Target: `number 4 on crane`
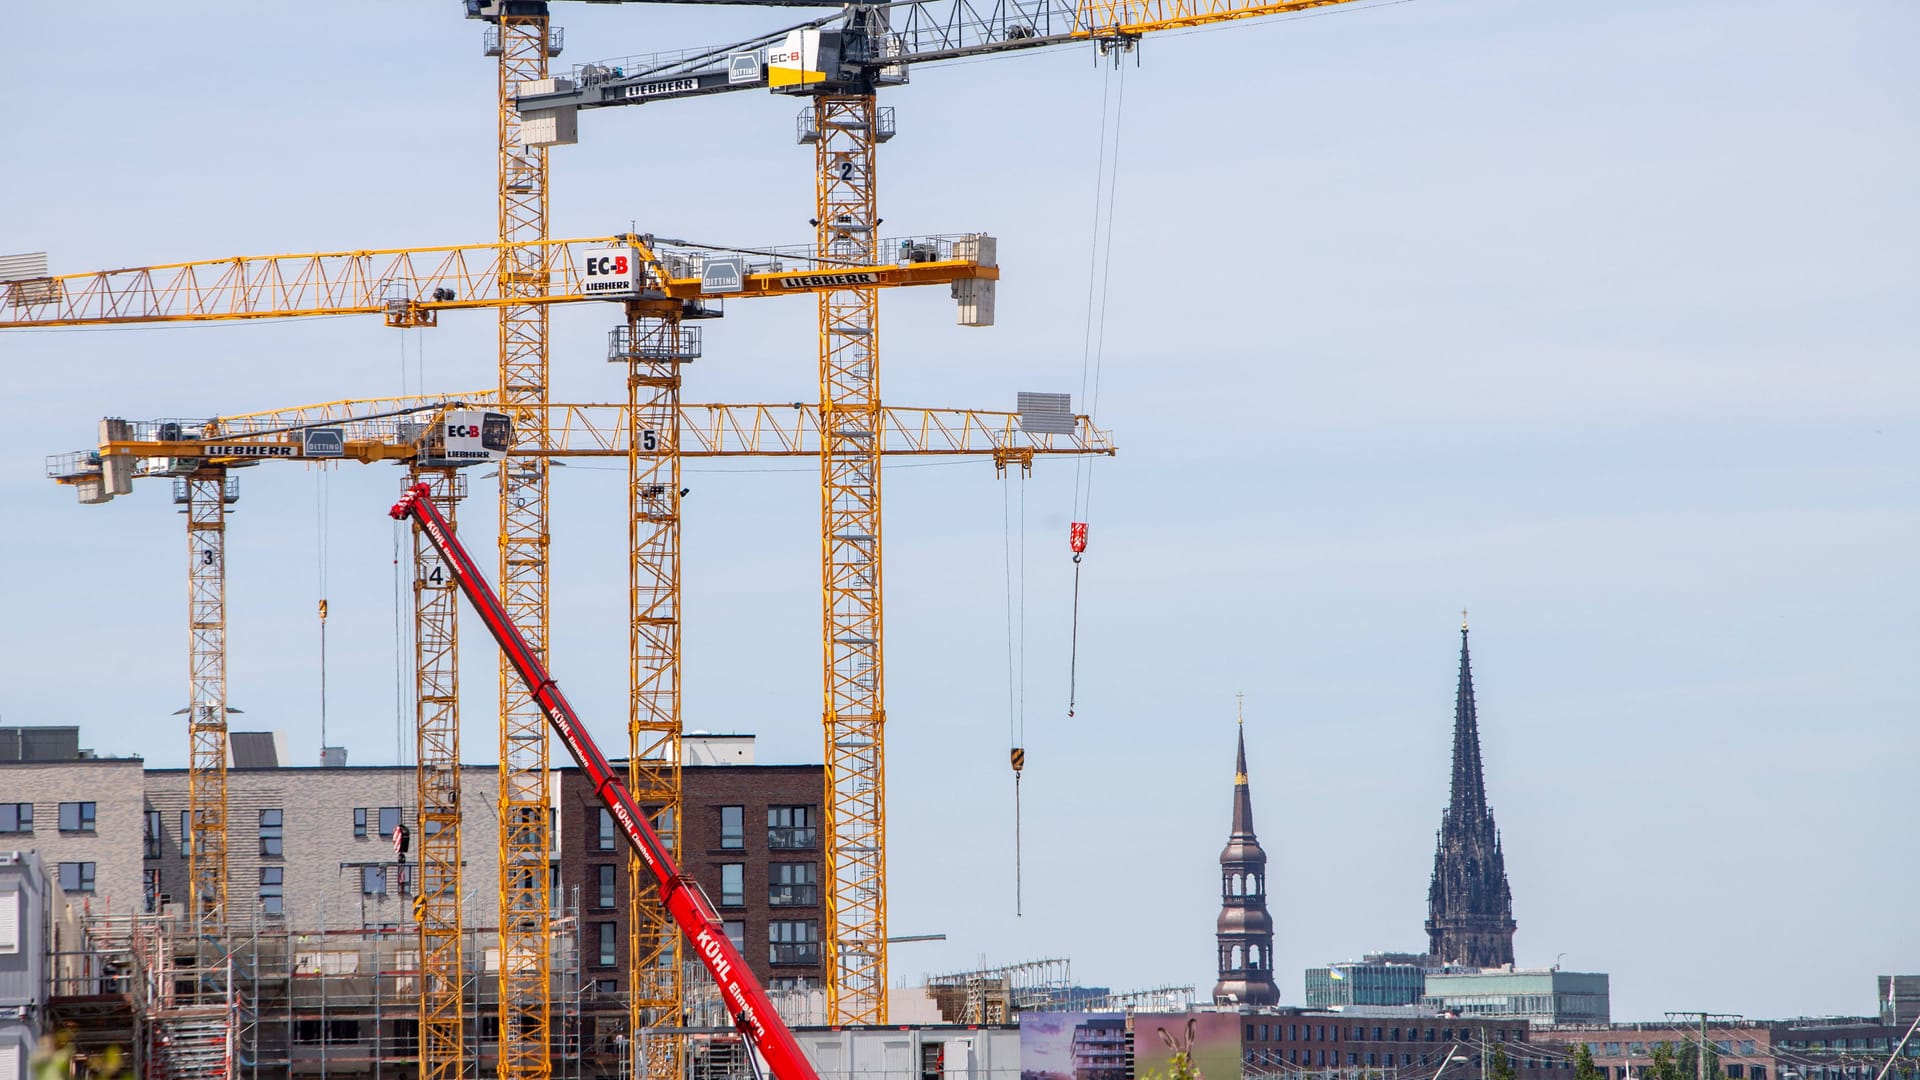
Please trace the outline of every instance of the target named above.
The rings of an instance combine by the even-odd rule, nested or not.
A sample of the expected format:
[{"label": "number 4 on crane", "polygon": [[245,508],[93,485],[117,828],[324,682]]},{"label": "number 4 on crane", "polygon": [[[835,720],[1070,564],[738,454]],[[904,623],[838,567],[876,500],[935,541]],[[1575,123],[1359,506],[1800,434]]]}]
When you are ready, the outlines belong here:
[{"label": "number 4 on crane", "polygon": [[725,931],[722,922],[702,893],[680,870],[538,658],[506,614],[499,599],[445,519],[434,506],[426,483],[410,487],[389,513],[396,520],[412,519],[450,568],[458,586],[477,612],[608,811],[621,825],[632,850],[656,877],[662,901],[713,977],[737,1028],[749,1039],[778,1080],[818,1080],[818,1076]]}]

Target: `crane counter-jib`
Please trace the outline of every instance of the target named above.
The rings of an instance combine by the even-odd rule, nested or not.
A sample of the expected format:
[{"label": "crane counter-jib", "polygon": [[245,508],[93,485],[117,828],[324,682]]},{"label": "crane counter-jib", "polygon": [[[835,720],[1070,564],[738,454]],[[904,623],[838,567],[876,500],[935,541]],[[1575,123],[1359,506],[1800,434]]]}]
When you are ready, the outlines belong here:
[{"label": "crane counter-jib", "polygon": [[633,850],[657,880],[661,900],[715,980],[735,1022],[779,1080],[819,1080],[816,1073],[701,892],[687,880],[545,668],[506,613],[498,597],[443,516],[431,502],[429,486],[422,484],[410,488],[389,512],[396,520],[412,519],[452,569],[457,584],[476,611],[613,818],[619,822]]}]

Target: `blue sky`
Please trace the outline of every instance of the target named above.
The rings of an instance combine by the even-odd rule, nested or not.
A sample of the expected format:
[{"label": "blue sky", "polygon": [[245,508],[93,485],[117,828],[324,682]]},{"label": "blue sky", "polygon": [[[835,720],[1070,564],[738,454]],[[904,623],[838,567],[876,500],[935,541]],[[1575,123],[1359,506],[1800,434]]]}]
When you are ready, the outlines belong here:
[{"label": "blue sky", "polygon": [[[1067,954],[1083,983],[1211,987],[1217,855],[1228,830],[1235,692],[1245,692],[1255,805],[1271,868],[1282,992],[1299,1002],[1301,968],[1374,950],[1420,948],[1432,840],[1445,799],[1459,609],[1471,608],[1489,793],[1504,835],[1523,962],[1612,972],[1616,1019],[1696,1008],[1764,1016],[1868,1011],[1875,973],[1920,970],[1912,841],[1920,544],[1917,159],[1920,11],[1892,0],[1531,4],[1510,0],[1420,0],[1148,40],[1126,73],[1099,414],[1122,453],[1096,469],[1081,613],[1078,715],[1065,717],[1072,468],[1044,465],[1026,485],[1024,915],[1014,916],[1003,507],[1020,499],[979,462],[887,473],[891,927],[949,939],[895,950],[894,976]],[[47,250],[58,272],[232,255],[484,241],[494,232],[493,69],[456,3],[269,5],[240,3],[37,5],[14,12],[0,54],[16,87],[0,212],[0,252]],[[0,431],[0,483],[10,512],[0,651],[5,723],[81,723],[89,746],[184,763],[183,529],[159,486],[92,508],[43,479],[42,455],[88,444],[99,416],[203,416],[345,397],[490,385],[494,323],[474,313],[403,334],[366,320],[0,335],[12,382]],[[1010,408],[1016,390],[1080,390],[1102,99],[1123,82],[1081,50],[919,70],[888,97],[902,134],[882,150],[881,210],[891,232],[993,231],[1004,268],[996,328],[959,329],[938,289],[883,300],[883,381],[890,404]],[[396,758],[392,470],[249,469],[230,538],[231,703],[317,754],[319,499],[328,500],[329,734],[362,763]],[[759,734],[762,761],[819,760],[815,473],[802,462],[695,468],[685,512],[687,724]],[[554,152],[554,234],[645,230],[723,244],[802,242],[811,210],[810,153],[792,143],[793,100],[744,95],[584,116],[581,144]],[[598,733],[620,731],[624,675],[622,473],[574,466],[556,479],[554,671]],[[814,398],[813,305],[795,300],[733,304],[687,377],[690,402]],[[780,12],[560,5],[570,61],[729,40],[783,21]],[[602,354],[611,311],[581,306],[554,316],[555,397],[610,401],[622,391]],[[491,647],[467,635],[467,757],[493,758]]]}]

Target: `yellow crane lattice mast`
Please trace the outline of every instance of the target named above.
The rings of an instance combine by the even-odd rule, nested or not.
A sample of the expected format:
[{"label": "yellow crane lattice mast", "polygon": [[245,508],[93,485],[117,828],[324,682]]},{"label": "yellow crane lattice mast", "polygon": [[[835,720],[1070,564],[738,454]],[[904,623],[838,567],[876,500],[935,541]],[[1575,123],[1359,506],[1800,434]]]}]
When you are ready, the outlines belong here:
[{"label": "yellow crane lattice mast", "polygon": [[[680,366],[698,355],[698,336],[683,330],[681,305],[675,301],[630,301],[626,324],[613,332],[608,359],[626,367],[629,562],[629,745],[627,785],[637,803],[652,816],[661,840],[677,863],[682,853],[680,646],[681,537]],[[637,1033],[648,1028],[684,1027],[680,933],[661,902],[654,874],[629,853],[628,1034],[638,1052]],[[651,1039],[647,1075],[678,1077],[682,1069],[683,1039],[669,1035]]]},{"label": "yellow crane lattice mast", "polygon": [[[885,873],[884,692],[882,596],[878,290],[869,285],[821,292],[818,311],[821,424],[821,500],[825,797],[825,905],[828,1015],[838,1023],[885,1023],[887,994]],[[852,266],[874,263],[877,221],[873,180],[879,116],[873,94],[815,96],[813,110],[818,248]]]},{"label": "yellow crane lattice mast", "polygon": [[237,494],[237,486],[223,467],[205,467],[176,482],[175,501],[181,504],[187,520],[190,686],[188,710],[190,735],[189,802],[189,897],[197,944],[219,937],[227,922],[227,770],[228,758],[225,589],[226,557],[226,507]]},{"label": "yellow crane lattice mast", "polygon": [[[457,581],[419,530],[413,530],[413,595],[415,630],[416,773],[418,820],[415,920],[420,941],[419,1031],[422,1077],[461,1078],[464,1066],[465,967],[463,961],[462,857]],[[410,483],[427,483],[435,506],[452,526],[466,478],[454,468],[423,467],[416,463],[410,470]]]},{"label": "yellow crane lattice mast", "polygon": [[[504,656],[500,660],[500,973],[499,1073],[503,1080],[543,1080],[551,1074],[550,954],[548,949],[550,834],[549,757],[545,717]],[[549,382],[547,307],[539,301],[549,289],[547,149],[523,144],[515,98],[522,86],[546,79],[549,61],[549,25],[544,4],[506,4],[493,22],[498,50],[499,241],[503,246],[502,297],[509,302],[499,310],[499,405],[514,423],[515,448],[547,449],[545,421]],[[505,612],[542,662],[549,662],[549,465],[545,457],[514,454],[501,464],[499,494],[499,589]]]}]

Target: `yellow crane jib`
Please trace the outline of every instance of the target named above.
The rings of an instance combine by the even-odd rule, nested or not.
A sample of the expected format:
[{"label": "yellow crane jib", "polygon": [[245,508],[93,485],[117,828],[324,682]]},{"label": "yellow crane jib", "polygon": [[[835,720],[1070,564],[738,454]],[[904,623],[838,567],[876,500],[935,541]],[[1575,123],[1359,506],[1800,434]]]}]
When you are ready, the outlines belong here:
[{"label": "yellow crane jib", "polygon": [[82,504],[97,504],[131,493],[135,478],[192,476],[208,466],[243,467],[271,460],[342,461],[412,461],[428,467],[457,467],[503,461],[512,443],[512,422],[504,413],[452,403],[408,409],[336,423],[271,426],[224,423],[220,419],[131,421],[115,417],[100,420],[99,449],[49,456],[46,469],[51,480],[75,487]]},{"label": "yellow crane jib", "polygon": [[[999,274],[991,236],[969,233],[902,237],[878,242],[882,261],[852,266],[808,245],[743,249],[691,244],[674,248],[635,234],[531,242],[242,257],[0,281],[0,328],[203,321],[379,313],[392,326],[434,326],[439,311],[602,300],[673,299],[685,302],[691,317],[712,317],[726,296],[755,297],[816,293],[849,287],[955,286],[963,325],[991,325],[991,302],[968,309],[962,294],[990,296]],[[546,289],[530,295],[521,290],[536,282]]]},{"label": "yellow crane jib", "polygon": [[[450,467],[499,461],[512,436],[509,418],[494,409],[490,391],[438,398],[397,398],[349,400],[199,420],[179,419],[140,421],[103,418],[97,448],[48,456],[45,470],[52,481],[75,488],[82,504],[99,504],[131,492],[134,479],[187,477],[207,466],[246,467],[269,461],[395,463]],[[1072,432],[1044,432],[1027,429],[1018,411],[882,407],[879,434],[886,456],[977,456],[1031,463],[1036,456],[1115,455],[1113,438],[1083,415],[1073,417]],[[747,456],[814,456],[820,451],[820,408],[814,403],[680,404],[681,456],[691,458]],[[624,405],[553,403],[547,406],[547,426],[554,444],[539,456],[625,458],[632,423]]]}]

